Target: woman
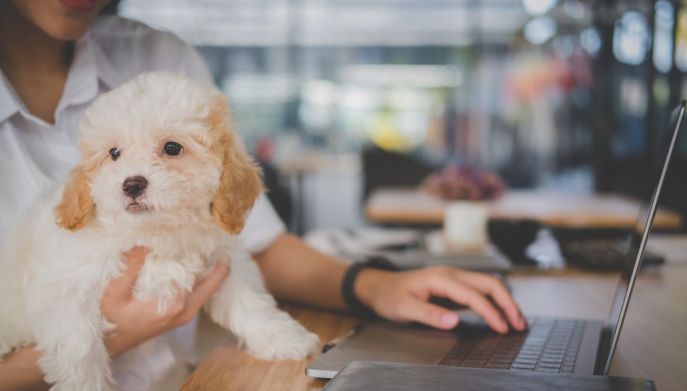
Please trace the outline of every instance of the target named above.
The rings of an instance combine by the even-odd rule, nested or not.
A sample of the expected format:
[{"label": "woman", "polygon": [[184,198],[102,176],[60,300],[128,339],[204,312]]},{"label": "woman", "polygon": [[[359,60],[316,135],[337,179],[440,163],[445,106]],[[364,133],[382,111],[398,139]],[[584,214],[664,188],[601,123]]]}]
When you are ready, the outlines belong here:
[{"label": "woman", "polygon": [[[143,71],[169,70],[209,83],[211,79],[205,64],[193,49],[173,36],[118,17],[97,17],[106,0],[9,0],[0,2],[0,237],[33,202],[46,183],[63,177],[77,161],[76,132],[81,114],[93,99]],[[121,277],[111,282],[101,302],[102,311],[116,327],[117,332],[107,338],[107,345],[113,357],[116,376],[123,388],[143,389],[162,376],[171,364],[192,352],[193,318],[230,271],[221,268],[199,284],[190,295],[178,298],[182,305],[164,314],[157,314],[154,303],[136,301],[132,296],[132,286],[145,259],[145,249],[135,248],[122,255],[128,266]],[[441,296],[469,306],[482,316],[498,332],[524,329],[525,322],[510,295],[500,282],[490,276],[440,267],[396,273],[370,267],[348,273],[350,289],[347,303],[368,308],[383,317],[397,321],[416,321],[441,329],[452,329],[459,321],[455,313],[429,303],[430,296]],[[264,195],[259,200],[249,218],[242,236],[260,266],[269,289],[279,299],[336,309],[347,308],[342,293],[342,283],[348,267],[338,260],[315,251],[299,239],[287,233]],[[40,354],[28,346],[4,358],[0,365],[0,389],[45,387],[37,364]],[[162,334],[169,342],[169,350],[152,352],[154,359],[143,359],[137,368],[118,368],[116,357],[146,340]]]}]

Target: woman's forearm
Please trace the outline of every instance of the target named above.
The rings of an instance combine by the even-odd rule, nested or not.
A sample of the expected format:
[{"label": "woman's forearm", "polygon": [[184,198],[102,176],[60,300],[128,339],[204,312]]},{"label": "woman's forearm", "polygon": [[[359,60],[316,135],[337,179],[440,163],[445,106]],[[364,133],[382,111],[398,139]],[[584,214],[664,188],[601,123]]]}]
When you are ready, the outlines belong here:
[{"label": "woman's forearm", "polygon": [[37,352],[31,347],[26,347],[3,358],[0,362],[0,391],[13,390],[44,390],[48,389],[48,385],[44,381],[44,375],[36,363],[41,354]]},{"label": "woman's forearm", "polygon": [[321,253],[310,247],[300,239],[290,234],[284,234],[277,239],[264,251],[255,256],[264,276],[267,287],[278,299],[337,309],[344,309],[345,305],[341,296],[341,281],[346,269],[346,264],[335,258]]}]

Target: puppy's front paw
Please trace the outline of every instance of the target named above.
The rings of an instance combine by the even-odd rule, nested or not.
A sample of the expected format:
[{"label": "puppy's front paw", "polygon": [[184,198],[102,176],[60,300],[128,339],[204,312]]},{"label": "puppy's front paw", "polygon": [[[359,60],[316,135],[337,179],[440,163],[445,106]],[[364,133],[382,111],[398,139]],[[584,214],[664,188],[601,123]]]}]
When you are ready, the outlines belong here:
[{"label": "puppy's front paw", "polygon": [[257,358],[268,360],[280,360],[284,359],[299,360],[303,359],[316,350],[319,340],[318,336],[304,328],[302,325],[285,313],[281,313],[278,319],[268,321],[257,327],[250,329],[247,334],[242,337],[249,353]]}]

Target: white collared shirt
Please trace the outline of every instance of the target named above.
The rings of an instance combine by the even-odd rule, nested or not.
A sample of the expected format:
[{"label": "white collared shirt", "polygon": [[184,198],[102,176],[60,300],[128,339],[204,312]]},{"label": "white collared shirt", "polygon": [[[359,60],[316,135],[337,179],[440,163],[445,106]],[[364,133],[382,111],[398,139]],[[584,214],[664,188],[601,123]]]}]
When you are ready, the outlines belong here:
[{"label": "white collared shirt", "polygon": [[[28,210],[48,184],[56,180],[62,180],[81,157],[77,149],[78,125],[85,108],[100,94],[117,87],[143,71],[165,70],[182,74],[205,83],[213,83],[209,71],[199,54],[172,34],[154,30],[140,23],[113,16],[99,18],[76,44],[75,53],[61,99],[54,114],[55,124],[49,124],[29,112],[4,75],[0,71],[0,240],[11,226]],[[122,389],[146,389],[174,363],[175,357],[187,360],[192,353],[195,323],[168,334],[169,346],[158,346],[150,353],[139,359],[135,369],[118,367],[115,359],[115,373]],[[285,227],[263,194],[251,213],[241,236],[251,252],[260,252],[285,231]]]}]

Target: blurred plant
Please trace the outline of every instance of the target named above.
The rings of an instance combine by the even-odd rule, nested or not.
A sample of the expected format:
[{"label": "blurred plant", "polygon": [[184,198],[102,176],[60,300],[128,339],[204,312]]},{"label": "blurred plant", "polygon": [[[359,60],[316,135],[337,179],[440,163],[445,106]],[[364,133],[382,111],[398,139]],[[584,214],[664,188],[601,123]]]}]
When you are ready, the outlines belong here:
[{"label": "blurred plant", "polygon": [[495,199],[502,195],[506,190],[506,186],[503,182],[495,173],[467,165],[452,165],[446,167],[439,172],[432,174],[426,178],[421,186],[422,190],[434,195],[442,199],[451,201],[458,200],[468,200],[472,201],[491,200]]}]

